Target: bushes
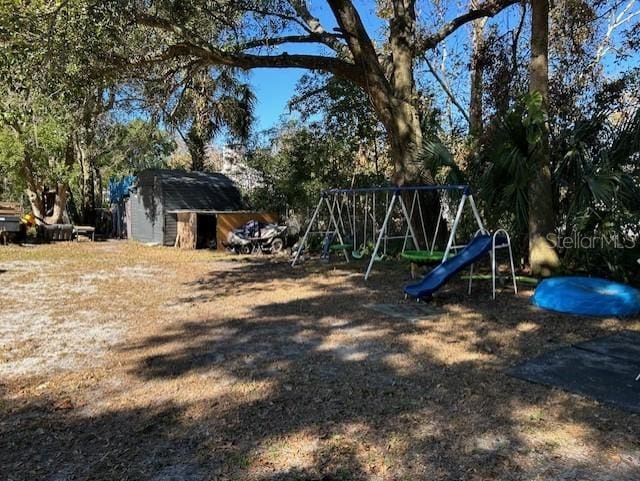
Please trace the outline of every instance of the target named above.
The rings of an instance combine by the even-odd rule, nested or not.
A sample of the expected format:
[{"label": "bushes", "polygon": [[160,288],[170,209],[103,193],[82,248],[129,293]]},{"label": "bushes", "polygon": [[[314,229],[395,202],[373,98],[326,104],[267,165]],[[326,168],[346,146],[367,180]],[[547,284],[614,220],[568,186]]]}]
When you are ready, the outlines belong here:
[{"label": "bushes", "polygon": [[[637,237],[640,232],[637,219],[640,214],[640,193],[638,181],[638,161],[640,157],[640,110],[617,111],[615,116],[603,106],[563,130],[553,132],[551,150],[551,163],[553,170],[553,202],[556,215],[557,237],[551,240],[556,244],[562,256],[564,268],[569,271],[608,276],[627,281],[638,276],[638,259]],[[528,187],[534,172],[532,158],[545,118],[540,107],[540,99],[533,95],[524,96],[503,116],[494,120],[485,139],[477,162],[471,166],[470,177],[477,180],[483,210],[489,227],[505,226],[514,234],[515,244],[520,254],[526,251],[529,204],[528,199]]]},{"label": "bushes", "polygon": [[636,245],[639,232],[638,219],[640,215],[640,191],[638,181],[638,161],[640,157],[640,110],[622,114],[619,118],[597,114],[578,123],[572,131],[562,138],[561,151],[565,154],[557,161],[555,174],[558,187],[558,194],[560,237],[578,240],[578,245],[565,250],[564,262],[570,268],[614,277],[626,281],[638,276],[637,258],[640,253]]}]

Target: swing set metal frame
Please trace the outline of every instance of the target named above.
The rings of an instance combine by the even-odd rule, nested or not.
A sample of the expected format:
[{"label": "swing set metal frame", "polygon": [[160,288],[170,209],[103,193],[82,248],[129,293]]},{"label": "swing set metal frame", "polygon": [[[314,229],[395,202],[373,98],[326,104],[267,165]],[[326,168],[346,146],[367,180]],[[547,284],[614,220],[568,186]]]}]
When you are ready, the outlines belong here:
[{"label": "swing set metal frame", "polygon": [[[446,248],[444,259],[446,259],[450,250],[458,246],[453,245],[454,236],[462,215],[464,205],[468,199],[476,221],[480,230],[485,231],[469,185],[453,185],[427,185],[332,189],[323,191],[302,239],[293,257],[292,266],[295,266],[307,241],[313,226],[322,210],[326,208],[329,218],[329,225],[325,234],[330,233],[333,227],[340,243],[344,245],[344,241],[339,223],[336,216],[342,218],[342,206],[338,199],[341,195],[346,198],[360,194],[373,194],[384,193],[392,195],[387,205],[383,223],[378,232],[374,248],[365,273],[365,281],[369,277],[375,261],[380,259],[379,253],[382,243],[390,238],[387,232],[388,225],[395,207],[399,205],[404,220],[407,224],[407,233],[397,238],[404,238],[403,251],[406,246],[408,236],[410,235],[415,246],[420,246],[411,221],[415,200],[419,191],[461,191],[462,195]],[[404,193],[414,193],[414,199],[409,213],[403,197]],[[343,248],[343,252],[346,262],[350,261],[348,253]],[[354,211],[353,226],[355,228],[355,213]],[[355,211],[355,201],[352,207]],[[433,250],[433,242],[431,246]]]},{"label": "swing set metal frame", "polygon": [[[327,209],[329,216],[329,225],[324,235],[330,234],[333,225],[340,244],[345,245],[336,215],[340,218],[340,223],[345,231],[342,211],[344,202],[351,195],[353,199],[353,216],[349,223],[353,231],[355,244],[356,220],[356,195],[365,194],[365,230],[367,215],[367,194],[372,194],[372,201],[375,206],[375,194],[380,193],[392,194],[390,201],[388,201],[384,220],[376,239],[375,246],[368,263],[364,278],[367,280],[376,261],[382,258],[379,254],[382,242],[390,238],[404,238],[402,250],[406,248],[409,234],[415,246],[419,245],[412,223],[412,216],[417,202],[427,248],[433,252],[443,212],[441,205],[434,238],[430,246],[427,237],[418,195],[419,191],[458,191],[463,193],[458,204],[454,220],[441,263],[445,263],[452,249],[464,248],[464,245],[454,245],[455,235],[463,214],[465,205],[468,201],[478,228],[476,234],[492,235],[484,226],[469,185],[427,185],[337,189],[330,189],[322,192],[311,219],[295,253],[291,265],[295,266],[307,241],[313,226],[323,208]],[[499,229],[492,236],[492,248],[490,252],[492,272],[492,299],[496,297],[496,249],[508,248],[511,272],[514,290],[517,295],[517,288],[512,250],[509,234],[504,229]],[[389,237],[386,230],[397,202],[400,208],[407,225],[407,230],[404,236]],[[414,193],[410,212],[408,211],[403,198],[404,193]],[[468,288],[470,295],[473,275],[473,265],[471,265]],[[496,243],[499,234],[506,238],[506,243]],[[342,249],[346,261],[351,262],[346,249]],[[372,218],[374,233],[376,219]],[[342,203],[337,199],[342,195]]]}]

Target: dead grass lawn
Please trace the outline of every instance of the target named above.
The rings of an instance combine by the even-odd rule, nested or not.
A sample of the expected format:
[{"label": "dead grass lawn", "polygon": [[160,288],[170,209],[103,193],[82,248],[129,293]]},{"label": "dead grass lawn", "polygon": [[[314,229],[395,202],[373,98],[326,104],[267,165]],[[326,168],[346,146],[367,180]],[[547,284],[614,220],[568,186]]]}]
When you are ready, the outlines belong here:
[{"label": "dead grass lawn", "polygon": [[441,314],[414,323],[366,308],[368,304],[402,303],[401,288],[409,268],[384,262],[366,285],[362,279],[363,264],[323,266],[313,261],[292,270],[284,259],[245,259],[120,242],[97,243],[82,242],[33,247],[0,247],[0,478],[11,480],[322,480],[640,480],[640,418],[577,396],[506,377],[504,370],[524,358],[570,343],[622,329],[640,329],[640,321],[567,317],[535,310],[528,304],[529,290],[517,296],[507,292],[490,302],[488,285],[480,284],[469,298],[462,283],[454,283],[434,301]]}]

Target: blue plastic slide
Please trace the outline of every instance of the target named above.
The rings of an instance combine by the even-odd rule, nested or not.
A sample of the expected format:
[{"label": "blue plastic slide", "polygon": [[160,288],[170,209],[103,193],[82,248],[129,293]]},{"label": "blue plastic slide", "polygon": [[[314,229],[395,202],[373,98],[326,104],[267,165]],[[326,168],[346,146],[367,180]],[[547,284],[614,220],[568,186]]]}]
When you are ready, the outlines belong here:
[{"label": "blue plastic slide", "polygon": [[[492,243],[492,237],[487,234],[479,234],[460,252],[439,265],[431,271],[418,283],[407,285],[404,290],[407,295],[417,298],[427,297],[436,291],[454,275],[467,266],[474,263],[491,251]],[[497,239],[497,244],[501,244],[503,239]]]}]

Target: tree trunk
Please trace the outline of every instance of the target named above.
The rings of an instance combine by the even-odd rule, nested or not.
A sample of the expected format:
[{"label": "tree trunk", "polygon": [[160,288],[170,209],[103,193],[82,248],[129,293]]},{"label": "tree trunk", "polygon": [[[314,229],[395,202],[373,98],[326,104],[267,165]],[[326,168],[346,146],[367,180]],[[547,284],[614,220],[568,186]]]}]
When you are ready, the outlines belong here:
[{"label": "tree trunk", "polygon": [[193,125],[190,129],[187,135],[186,142],[191,158],[191,169],[194,171],[204,171],[204,163],[206,151],[206,140],[203,138],[197,125]]},{"label": "tree trunk", "polygon": [[43,195],[43,188],[36,179],[31,155],[28,149],[25,149],[22,168],[21,171],[26,183],[26,193],[31,206],[31,210],[34,215],[37,224],[40,225],[44,222],[45,210]]},{"label": "tree trunk", "polygon": [[197,244],[197,213],[177,213],[177,234],[175,243],[175,247],[185,249],[195,249]]},{"label": "tree trunk", "polygon": [[[559,263],[558,255],[549,242],[549,236],[553,234],[554,226],[554,214],[553,207],[548,130],[545,129],[540,145],[534,152],[533,159],[536,165],[535,174],[529,188],[529,258],[532,274],[548,276]],[[548,55],[549,5],[548,0],[532,0],[531,55],[529,92],[538,92],[542,95],[545,111],[548,105]]]},{"label": "tree trunk", "polygon": [[[470,135],[477,140],[482,134],[483,130],[483,107],[482,103],[483,91],[483,60],[484,38],[484,30],[486,22],[486,18],[481,18],[472,22],[472,49],[470,70],[471,70],[470,104],[469,109],[469,129]],[[471,8],[477,8],[479,3],[475,0],[471,0]]]},{"label": "tree trunk", "polygon": [[[85,224],[92,225],[95,220],[96,199],[95,180],[95,173],[97,169],[95,163],[95,159],[90,153],[90,149],[86,148],[78,133],[73,134],[74,140],[70,153],[76,157],[81,170],[81,183],[80,194],[81,192],[80,206],[81,210],[80,217]],[[72,161],[68,161],[68,165],[71,165]]]},{"label": "tree trunk", "polygon": [[83,148],[79,144],[77,152],[80,160],[81,170],[81,181],[82,185],[81,192],[82,195],[81,200],[81,218],[84,224],[86,222],[93,205],[93,183],[92,168],[90,164],[90,159],[86,156]]},{"label": "tree trunk", "polygon": [[401,106],[394,110],[390,125],[386,126],[387,134],[389,138],[391,159],[394,167],[394,171],[393,184],[400,185],[415,183],[419,181],[419,166],[416,161],[416,151],[422,141],[422,134],[418,119],[417,108],[403,101]]},{"label": "tree trunk", "polygon": [[[101,173],[99,167],[94,162],[94,193],[95,191],[94,212],[95,212],[95,207],[102,207],[103,205],[102,179]],[[95,213],[94,214],[94,222],[95,220]]]},{"label": "tree trunk", "polygon": [[393,0],[392,4],[394,16],[390,21],[390,44],[392,67],[390,83],[392,97],[390,101],[392,118],[387,130],[390,137],[392,159],[394,164],[394,182],[398,185],[417,182],[419,169],[415,161],[416,149],[422,144],[422,133],[417,105],[417,96],[415,90],[412,43],[415,39],[415,0]]},{"label": "tree trunk", "polygon": [[80,196],[79,203],[75,205],[80,209],[78,213],[80,219],[83,223],[87,223],[87,218],[92,208],[93,202],[93,181],[91,160],[87,157],[81,138],[79,131],[75,130],[71,135],[67,146],[66,157],[66,161],[68,165],[73,165],[76,161],[80,170],[79,187],[79,192]]},{"label": "tree trunk", "polygon": [[[392,0],[393,19],[390,23],[390,45],[391,55],[389,68],[383,68],[375,48],[357,11],[351,2],[346,0],[328,0],[328,4],[334,13],[340,29],[345,38],[354,61],[362,75],[357,81],[366,91],[378,118],[385,128],[389,140],[391,157],[394,167],[394,183],[401,185],[417,181],[418,170],[414,162],[416,146],[420,145],[422,137],[414,88],[412,43],[415,39],[415,0]],[[386,70],[390,70],[388,79]]]},{"label": "tree trunk", "polygon": [[40,225],[43,224],[44,218],[44,205],[42,197],[42,191],[39,189],[35,191],[31,185],[31,187],[27,187],[26,191],[29,201],[31,209],[36,221],[36,224]]},{"label": "tree trunk", "polygon": [[67,185],[63,183],[58,183],[56,187],[56,194],[52,214],[52,215],[45,218],[46,222],[50,224],[58,224],[63,223],[64,218],[64,214],[66,206],[67,192]]}]

